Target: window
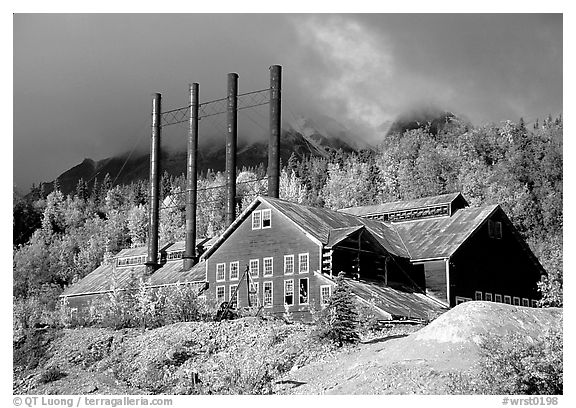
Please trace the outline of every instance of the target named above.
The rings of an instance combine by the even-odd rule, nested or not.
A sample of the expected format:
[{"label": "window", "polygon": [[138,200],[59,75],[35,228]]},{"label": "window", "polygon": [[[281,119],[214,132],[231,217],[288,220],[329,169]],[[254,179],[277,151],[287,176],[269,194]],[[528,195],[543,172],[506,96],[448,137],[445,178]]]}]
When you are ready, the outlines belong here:
[{"label": "window", "polygon": [[263,275],[266,276],[272,276],[273,274],[273,257],[266,257],[268,258],[263,258]]},{"label": "window", "polygon": [[320,288],[320,304],[323,308],[327,305],[328,305],[332,290],[332,287],[329,285],[321,285]]},{"label": "window", "polygon": [[498,221],[496,221],[488,220],[488,234],[490,238],[499,239],[503,238],[502,237],[502,222]]},{"label": "window", "polygon": [[500,294],[495,294],[495,301],[499,303],[502,303],[502,295]]},{"label": "window", "polygon": [[263,306],[266,307],[272,307],[273,303],[273,282],[269,281],[263,283]]},{"label": "window", "polygon": [[521,302],[520,304],[520,298],[518,297],[513,297],[513,299],[514,305],[519,306],[520,306]]},{"label": "window", "polygon": [[271,210],[269,209],[266,209],[262,210],[262,228],[271,228]]},{"label": "window", "polygon": [[252,228],[253,230],[262,228],[261,227],[261,211],[259,210],[257,210],[252,213]]},{"label": "window", "polygon": [[523,298],[522,301],[522,306],[527,307],[529,307],[530,306],[529,299],[525,298]]},{"label": "window", "polygon": [[238,299],[237,286],[239,285],[233,284],[235,285],[230,285],[229,289],[230,293],[230,297],[231,307],[236,308],[237,308],[238,304]]},{"label": "window", "polygon": [[537,306],[538,308],[538,301],[533,299],[532,298],[531,303],[532,307],[536,308]]},{"label": "window", "polygon": [[456,305],[458,305],[465,302],[469,301],[473,301],[472,300],[471,298],[457,296],[456,295],[455,300]]},{"label": "window", "polygon": [[504,298],[504,303],[507,304],[511,304],[511,297],[509,295],[505,295]]},{"label": "window", "polygon": [[224,263],[220,263],[216,265],[216,281],[224,281],[225,279],[225,265]]},{"label": "window", "polygon": [[290,279],[292,280],[288,280],[284,281],[284,303],[289,306],[294,304],[294,280]]},{"label": "window", "polygon": [[299,280],[300,284],[299,285],[299,304],[307,304],[309,303],[308,296],[308,278],[303,278]]},{"label": "window", "polygon": [[307,273],[309,270],[308,253],[302,253],[304,254],[299,254],[299,273]]},{"label": "window", "polygon": [[225,301],[225,286],[217,286],[216,289],[216,299],[218,303],[219,304]]},{"label": "window", "polygon": [[251,259],[249,262],[249,272],[251,277],[258,277],[259,273],[259,260],[257,259]]},{"label": "window", "polygon": [[284,274],[286,275],[290,275],[294,273],[294,255],[285,255],[284,258]]},{"label": "window", "polygon": [[488,301],[492,301],[492,293],[486,293],[485,296],[485,300]]},{"label": "window", "polygon": [[250,306],[258,306],[259,292],[259,283],[255,282],[250,284],[249,291],[249,298]]},{"label": "window", "polygon": [[482,292],[478,291],[476,291],[475,294],[475,300],[479,301],[483,300]]},{"label": "window", "polygon": [[230,280],[238,280],[239,274],[239,262],[237,261],[230,263]]}]

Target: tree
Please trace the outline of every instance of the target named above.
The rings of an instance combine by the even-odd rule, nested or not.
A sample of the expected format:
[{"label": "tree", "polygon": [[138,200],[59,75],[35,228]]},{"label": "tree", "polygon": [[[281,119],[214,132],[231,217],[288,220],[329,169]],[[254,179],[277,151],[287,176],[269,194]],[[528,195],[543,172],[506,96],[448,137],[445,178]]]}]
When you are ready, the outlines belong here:
[{"label": "tree", "polygon": [[355,343],[359,341],[359,328],[358,315],[351,290],[344,278],[344,272],[340,272],[336,281],[336,286],[327,306],[326,311],[329,317],[328,336],[340,346],[344,343]]}]

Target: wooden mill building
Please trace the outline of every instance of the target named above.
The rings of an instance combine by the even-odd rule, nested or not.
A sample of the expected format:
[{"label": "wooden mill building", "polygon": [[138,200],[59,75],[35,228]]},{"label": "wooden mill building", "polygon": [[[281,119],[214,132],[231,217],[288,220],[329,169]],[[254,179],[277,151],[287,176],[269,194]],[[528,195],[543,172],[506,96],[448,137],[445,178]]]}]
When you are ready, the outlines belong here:
[{"label": "wooden mill building", "polygon": [[[339,272],[344,272],[353,292],[359,301],[373,308],[381,319],[411,318],[425,320],[461,302],[472,300],[484,300],[534,307],[539,297],[536,285],[544,271],[536,258],[517,232],[499,205],[469,207],[463,195],[455,193],[409,201],[343,209],[339,211],[312,207],[267,197],[257,197],[221,235],[210,242],[197,265],[187,272],[180,261],[182,243],[174,243],[161,248],[164,265],[150,276],[151,286],[188,283],[205,289],[203,295],[218,302],[231,301],[236,309],[255,305],[271,314],[291,313],[295,317],[307,318],[311,307],[322,308],[327,302]],[[79,304],[87,299],[90,286],[98,282],[99,293],[104,293],[113,273],[120,277],[129,273],[124,260],[137,250],[133,249],[116,255],[114,267],[103,265],[63,294]],[[143,267],[145,250],[141,249],[140,265],[132,268]]]}]

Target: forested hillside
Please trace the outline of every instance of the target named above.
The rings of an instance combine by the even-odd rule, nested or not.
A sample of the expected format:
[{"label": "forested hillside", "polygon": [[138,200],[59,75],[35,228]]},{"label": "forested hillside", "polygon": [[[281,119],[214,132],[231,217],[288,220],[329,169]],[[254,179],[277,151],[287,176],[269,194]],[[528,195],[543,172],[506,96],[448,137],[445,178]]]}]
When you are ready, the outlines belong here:
[{"label": "forested hillside", "polygon": [[[282,171],[280,195],[283,199],[332,208],[371,204],[460,191],[472,205],[499,203],[528,242],[550,275],[543,284],[544,304],[561,305],[563,201],[562,145],[563,127],[562,118],[551,118],[527,127],[520,121],[474,127],[453,117],[442,126],[425,126],[389,134],[377,149],[358,153],[335,152],[326,157],[289,158]],[[79,181],[74,193],[65,195],[57,188],[49,194],[40,191],[25,198],[15,196],[13,205],[14,235],[13,259],[14,293],[15,298],[38,297],[43,302],[50,302],[66,286],[85,276],[99,264],[107,253],[113,254],[123,247],[142,245],[147,240],[148,183],[142,180],[128,185],[112,185],[112,175],[108,175],[101,181]],[[199,178],[198,236],[214,236],[224,229],[225,175],[219,172],[208,172]],[[164,241],[184,239],[184,176],[174,177],[166,173],[162,180],[162,195],[160,239]],[[267,190],[264,168],[243,169],[239,174],[237,191],[240,209],[259,194],[265,195]]]}]

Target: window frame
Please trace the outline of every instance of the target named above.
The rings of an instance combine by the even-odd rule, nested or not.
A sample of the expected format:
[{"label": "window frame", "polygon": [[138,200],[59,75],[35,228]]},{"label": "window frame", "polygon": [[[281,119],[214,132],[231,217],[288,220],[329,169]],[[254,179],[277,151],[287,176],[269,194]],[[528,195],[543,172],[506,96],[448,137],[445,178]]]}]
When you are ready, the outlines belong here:
[{"label": "window frame", "polygon": [[[226,301],[226,286],[224,285],[218,285],[220,286],[216,286],[216,300],[218,304],[219,304]],[[219,289],[221,289],[223,293],[222,297],[220,298],[219,299],[218,293]]]},{"label": "window frame", "polygon": [[521,302],[520,297],[514,296],[513,299],[513,305],[517,306],[521,306]]},{"label": "window frame", "polygon": [[[332,285],[320,285],[319,292],[320,290],[320,305],[323,309],[324,308],[329,304],[329,300],[332,295]],[[326,288],[328,289],[328,296],[324,299],[323,293],[323,289],[327,289]]]},{"label": "window frame", "polygon": [[538,300],[532,299],[531,300],[531,307],[536,308],[538,307]]},{"label": "window frame", "polygon": [[485,301],[489,301],[491,302],[493,301],[493,297],[492,293],[487,293],[489,292],[485,293],[484,298]]},{"label": "window frame", "polygon": [[[258,278],[259,276],[259,269],[260,271],[259,264],[259,259],[250,259],[249,262],[249,272],[250,276],[254,278]],[[256,264],[256,272],[254,275],[253,272],[252,264],[254,261]]]},{"label": "window frame", "polygon": [[[291,255],[284,255],[284,275],[294,275],[295,269],[295,259],[294,254],[289,254]],[[291,259],[292,263],[292,270],[291,272],[287,272],[287,260],[290,259]]]},{"label": "window frame", "polygon": [[[310,295],[309,297],[310,292],[309,287],[309,278],[307,277],[305,278],[300,278],[298,288],[299,288],[298,293],[299,293],[298,300],[298,304],[303,305],[308,305],[310,301]],[[306,283],[306,302],[301,302],[302,297],[301,292],[301,285],[304,280]]]},{"label": "window frame", "polygon": [[[239,261],[233,261],[229,263],[229,280],[231,281],[235,281],[239,280]],[[235,266],[236,273],[236,277],[234,277],[232,276],[233,266]]]},{"label": "window frame", "polygon": [[[264,281],[263,284],[263,302],[262,304],[264,308],[269,308],[273,307],[274,296],[273,289],[273,281]],[[266,287],[269,283],[270,289],[270,302],[268,305],[266,302]]]},{"label": "window frame", "polygon": [[499,303],[503,303],[503,299],[501,294],[495,294],[494,296],[495,302]]},{"label": "window frame", "polygon": [[[310,269],[310,261],[309,252],[305,253],[299,253],[298,256],[299,263],[298,272],[299,274],[308,273],[309,273]],[[301,267],[302,265],[301,257],[305,255],[307,268],[304,272]]]},{"label": "window frame", "polygon": [[[272,257],[264,257],[263,260],[263,276],[265,277],[269,277],[273,276],[274,262],[274,258]],[[270,266],[271,266],[270,270],[270,274],[267,274],[266,271],[267,271],[266,266],[266,261],[270,260]]]},{"label": "window frame", "polygon": [[[252,213],[252,228],[250,229],[254,230],[258,230],[262,228],[262,219],[261,210],[254,210]],[[258,224],[259,225],[255,226],[255,219],[256,219],[255,215],[258,215]]]},{"label": "window frame", "polygon": [[[293,306],[295,303],[294,279],[286,279],[288,280],[284,280],[284,305]],[[286,301],[287,296],[291,296],[290,295],[288,291],[288,285],[291,284],[291,295],[292,299],[291,300],[291,304]]]},{"label": "window frame", "polygon": [[475,295],[474,300],[477,301],[481,301],[485,300],[483,298],[483,292],[479,291],[475,291]]},{"label": "window frame", "polygon": [[521,301],[521,305],[524,307],[530,307],[530,302],[528,298],[522,298]]},{"label": "window frame", "polygon": [[[254,285],[256,293],[249,293],[248,298],[249,296],[249,302],[253,308],[253,306],[258,306],[259,300],[259,282],[251,282],[251,285]],[[255,299],[252,298],[255,297]]]},{"label": "window frame", "polygon": [[467,302],[472,301],[472,298],[465,297],[459,296],[455,296],[455,304],[458,305]]},{"label": "window frame", "polygon": [[507,304],[512,305],[512,299],[510,295],[504,295],[504,303]]},{"label": "window frame", "polygon": [[[271,220],[271,209],[262,209],[261,212],[261,229],[267,229],[272,227]],[[265,217],[265,215],[268,215],[267,220],[269,221],[269,225],[267,226],[264,225]]]},{"label": "window frame", "polygon": [[[216,266],[216,271],[215,278],[216,282],[222,282],[226,281],[226,263],[217,263]],[[219,267],[222,266],[223,268],[222,272],[223,278],[219,279]]]}]

